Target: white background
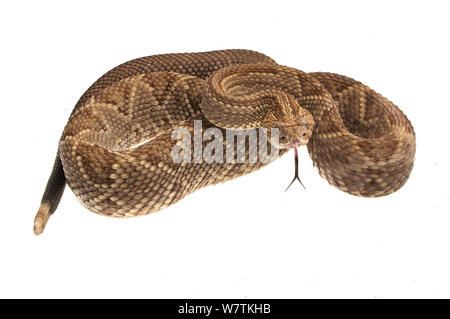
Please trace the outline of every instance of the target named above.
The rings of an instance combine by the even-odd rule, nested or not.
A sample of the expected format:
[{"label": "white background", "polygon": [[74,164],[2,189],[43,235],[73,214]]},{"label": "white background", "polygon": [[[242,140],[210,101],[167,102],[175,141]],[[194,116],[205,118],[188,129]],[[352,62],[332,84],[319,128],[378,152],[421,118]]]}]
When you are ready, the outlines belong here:
[{"label": "white background", "polygon": [[[239,298],[345,298],[450,297],[450,248],[449,99],[449,9],[447,1],[204,1],[166,1],[13,1],[0,3],[1,172],[0,297],[52,297]],[[274,58],[278,63],[307,71],[326,71],[340,73],[362,81],[394,102],[405,112],[415,127],[417,138],[416,164],[408,183],[395,194],[379,199],[358,198],[339,191],[320,178],[304,149],[300,152],[301,178],[309,190],[305,191],[297,184],[287,192],[283,192],[293,175],[293,153],[256,172],[230,182],[198,191],[168,209],[152,215],[126,220],[101,217],[82,208],[68,188],[43,235],[36,237],[32,231],[33,220],[52,167],[58,140],[73,106],[87,87],[110,68],[133,58],[160,53],[204,51],[227,48],[245,48],[260,51]]]}]

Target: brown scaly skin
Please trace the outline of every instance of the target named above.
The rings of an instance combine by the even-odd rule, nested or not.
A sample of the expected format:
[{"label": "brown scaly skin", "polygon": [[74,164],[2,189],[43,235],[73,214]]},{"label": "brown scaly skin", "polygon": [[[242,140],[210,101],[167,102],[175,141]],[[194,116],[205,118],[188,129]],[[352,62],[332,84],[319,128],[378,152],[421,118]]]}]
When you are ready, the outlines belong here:
[{"label": "brown scaly skin", "polygon": [[357,196],[374,197],[387,195],[396,191],[405,184],[413,168],[416,146],[414,129],[405,115],[391,102],[363,84],[347,77],[330,73],[309,73],[327,89],[334,101],[333,106],[324,112],[316,122],[313,137],[308,144],[308,151],[321,176],[331,184],[341,190]]},{"label": "brown scaly skin", "polygon": [[[351,79],[336,74],[304,72],[275,64],[273,60],[257,52],[245,50],[225,50],[190,54],[167,54],[136,59],[121,65],[106,74],[91,86],[78,102],[61,137],[57,159],[35,222],[35,234],[41,233],[49,216],[56,209],[66,181],[83,205],[92,211],[102,215],[120,217],[143,215],[160,210],[176,202],[199,188],[225,181],[252,172],[278,157],[271,155],[252,164],[248,159],[248,144],[237,146],[237,152],[245,146],[246,160],[242,163],[174,163],[171,158],[171,152],[177,141],[171,139],[171,132],[176,128],[182,127],[193,133],[193,119],[202,120],[203,132],[213,126],[225,133],[225,129],[239,130],[251,128],[280,128],[280,141],[274,145],[280,149],[280,155],[285,154],[294,144],[307,145],[311,157],[320,174],[331,184],[346,192],[361,196],[382,196],[394,192],[406,182],[412,169],[415,151],[415,135],[410,122],[396,106],[367,87]],[[224,137],[223,146],[224,154],[227,145]],[[204,150],[208,141],[202,141]]]}]

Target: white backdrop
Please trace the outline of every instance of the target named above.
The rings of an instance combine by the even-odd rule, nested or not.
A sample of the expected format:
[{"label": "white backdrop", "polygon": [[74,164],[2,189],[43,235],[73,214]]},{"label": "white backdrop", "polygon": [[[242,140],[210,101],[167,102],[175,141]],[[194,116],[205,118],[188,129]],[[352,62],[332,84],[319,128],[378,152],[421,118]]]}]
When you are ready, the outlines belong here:
[{"label": "white backdrop", "polygon": [[[1,166],[0,297],[79,297],[214,298],[218,297],[253,298],[339,298],[450,297],[450,205],[448,133],[449,109],[449,1],[197,1],[130,1],[16,1],[0,3],[1,56],[0,63],[1,107]],[[358,198],[339,191],[320,178],[304,148],[300,152],[300,173],[307,192],[298,185],[283,193],[293,174],[293,153],[258,171],[224,184],[200,190],[171,207],[153,215],[123,220],[98,216],[81,207],[68,187],[57,210],[42,236],[36,237],[32,231],[33,220],[52,167],[58,140],[73,106],[87,87],[110,68],[133,58],[160,53],[204,51],[227,48],[245,48],[260,51],[274,58],[278,63],[307,71],[324,71],[340,73],[362,81],[397,104],[413,123],[417,137],[416,165],[407,184],[395,194],[379,199]]]}]

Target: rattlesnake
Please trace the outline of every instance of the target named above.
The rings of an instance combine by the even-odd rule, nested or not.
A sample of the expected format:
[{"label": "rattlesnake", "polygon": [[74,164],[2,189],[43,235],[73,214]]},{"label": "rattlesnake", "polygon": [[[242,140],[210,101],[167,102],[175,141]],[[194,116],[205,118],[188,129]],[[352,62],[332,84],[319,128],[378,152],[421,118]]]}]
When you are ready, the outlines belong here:
[{"label": "rattlesnake", "polygon": [[[409,120],[395,105],[368,87],[348,77],[329,73],[307,73],[277,64],[270,58],[258,52],[247,50],[223,50],[211,52],[157,55],[133,60],[116,67],[97,80],[82,96],[76,105],[62,134],[54,166],[35,219],[34,230],[36,234],[42,233],[49,217],[55,211],[63,192],[66,181],[82,204],[92,211],[102,215],[121,217],[143,215],[163,209],[202,187],[222,182],[255,171],[298,145],[306,145],[315,166],[323,178],[341,190],[354,195],[372,197],[387,195],[399,189],[407,180],[413,167],[415,152],[415,133]],[[178,142],[172,135],[174,129],[183,128],[194,134],[193,120],[201,120],[202,132],[209,128],[218,128],[223,133],[228,130],[240,131],[253,128],[279,129],[279,140],[266,143],[279,151],[277,156],[270,155],[255,162],[249,160],[225,162],[174,162],[170,152]],[[235,149],[244,147],[246,157],[248,153],[249,141]],[[202,140],[200,145],[205,147],[208,141]]]}]

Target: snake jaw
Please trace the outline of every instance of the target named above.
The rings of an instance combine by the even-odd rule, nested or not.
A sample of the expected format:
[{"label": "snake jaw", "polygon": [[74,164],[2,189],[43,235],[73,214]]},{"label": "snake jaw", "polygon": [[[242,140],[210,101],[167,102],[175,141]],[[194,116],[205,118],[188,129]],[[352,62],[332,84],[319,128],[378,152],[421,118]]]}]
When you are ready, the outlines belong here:
[{"label": "snake jaw", "polygon": [[[295,119],[291,120],[287,118],[283,118],[282,120],[272,122],[270,126],[278,131],[278,136],[275,136],[275,140],[272,144],[278,148],[283,149],[289,149],[294,148],[294,144],[298,147],[307,144],[312,135],[314,128],[315,123],[313,117],[310,112],[302,108],[301,108],[300,112]],[[278,137],[278,141],[276,138]]]}]

